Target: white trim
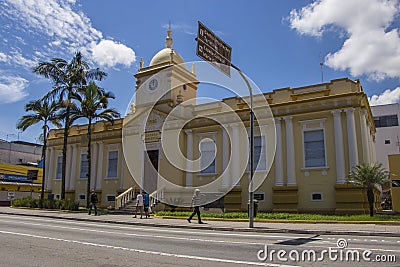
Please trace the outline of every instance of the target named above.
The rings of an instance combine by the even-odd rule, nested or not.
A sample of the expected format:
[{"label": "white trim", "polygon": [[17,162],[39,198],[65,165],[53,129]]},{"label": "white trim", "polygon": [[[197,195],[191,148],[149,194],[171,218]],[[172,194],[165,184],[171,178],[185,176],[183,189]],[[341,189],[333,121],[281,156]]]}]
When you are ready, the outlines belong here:
[{"label": "white trim", "polygon": [[359,163],[358,151],[357,138],[354,113],[355,109],[353,108],[349,108],[345,109],[346,116],[347,134],[347,140],[349,159],[349,168],[350,170]]},{"label": "white trim", "polygon": [[97,142],[98,146],[98,162],[96,174],[96,188],[97,190],[101,189],[102,185],[103,175],[103,167],[104,149],[104,143],[100,141],[101,142]]},{"label": "white trim", "polygon": [[286,138],[286,156],[287,174],[286,172],[287,178],[287,185],[291,186],[292,185],[297,185],[296,176],[296,167],[295,150],[295,146],[293,128],[293,117],[291,116],[287,116],[283,118],[285,122]]},{"label": "white trim", "polygon": [[336,183],[338,184],[342,184],[346,182],[345,166],[344,145],[343,138],[342,117],[341,113],[343,112],[340,110],[333,110],[331,112],[333,116],[334,132],[335,151],[336,179]]},{"label": "white trim", "polygon": [[282,127],[281,118],[279,117],[275,119],[275,130],[276,134],[275,139],[276,143],[275,154],[274,162],[275,160],[275,186],[283,186],[284,184],[284,175],[283,162],[283,158],[282,131]]},{"label": "white trim", "polygon": [[186,166],[186,183],[185,181],[186,187],[191,187],[193,184],[193,171],[192,173],[193,167],[193,161],[192,163],[193,157],[193,131],[191,130],[185,130],[186,138],[186,159],[187,157]]}]

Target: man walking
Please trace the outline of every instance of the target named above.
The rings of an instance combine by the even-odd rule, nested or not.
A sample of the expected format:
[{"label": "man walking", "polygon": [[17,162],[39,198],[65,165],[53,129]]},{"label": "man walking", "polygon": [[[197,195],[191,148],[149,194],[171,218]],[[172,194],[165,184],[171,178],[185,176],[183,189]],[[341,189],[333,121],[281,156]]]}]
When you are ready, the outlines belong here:
[{"label": "man walking", "polygon": [[135,214],[134,218],[138,217],[137,216],[138,209],[140,211],[140,215],[141,215],[140,219],[142,219],[143,213],[143,211],[144,201],[143,196],[141,192],[137,195],[137,198]]},{"label": "man walking", "polygon": [[144,203],[144,210],[145,216],[146,218],[150,217],[149,212],[149,207],[150,203],[149,194],[148,195],[145,191],[143,195]]},{"label": "man walking", "polygon": [[92,207],[94,207],[95,216],[96,216],[98,215],[97,206],[98,199],[97,195],[93,189],[92,192],[90,196],[90,202],[88,215],[91,215]]},{"label": "man walking", "polygon": [[187,220],[190,224],[191,222],[191,220],[196,213],[197,215],[199,224],[203,224],[202,220],[201,222],[200,211],[200,191],[199,189],[195,189],[194,194],[192,198],[191,206],[195,207],[193,212]]}]

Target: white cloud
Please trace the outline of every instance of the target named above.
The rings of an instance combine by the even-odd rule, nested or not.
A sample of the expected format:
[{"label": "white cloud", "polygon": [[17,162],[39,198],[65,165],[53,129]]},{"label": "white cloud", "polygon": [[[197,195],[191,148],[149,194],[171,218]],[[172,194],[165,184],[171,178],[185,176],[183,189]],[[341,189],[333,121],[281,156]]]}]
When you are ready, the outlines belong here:
[{"label": "white cloud", "polygon": [[[75,6],[76,0],[9,0],[0,4],[0,15],[14,22],[15,26],[28,33],[37,34],[42,38],[46,36],[49,47],[43,47],[43,49],[50,48],[53,50],[62,51],[73,53],[80,49],[86,56],[93,56],[93,58],[88,58],[97,62],[101,62],[103,66],[114,66],[118,64],[129,66],[135,61],[134,51],[125,45],[104,39],[101,31],[92,26],[91,20],[81,11]],[[95,53],[91,54],[89,48],[92,43],[98,44],[96,48],[96,58]],[[101,60],[99,54],[104,49],[113,52],[105,57],[101,54]],[[122,52],[128,53],[122,56]],[[31,60],[35,59],[33,55]],[[42,60],[48,60],[47,58]]]},{"label": "white cloud", "polygon": [[90,20],[87,16],[80,12],[76,12],[72,9],[73,1],[68,1],[46,0],[37,0],[33,1],[29,0],[9,0],[9,4],[10,8],[7,12],[9,16],[16,16],[12,19],[24,22],[26,26],[37,31],[43,32],[49,36],[76,41],[82,45],[88,42],[102,38],[102,33],[94,28],[93,28]]},{"label": "white cloud", "polygon": [[25,90],[27,87],[29,83],[27,80],[21,77],[17,76],[4,75],[0,73],[0,103],[11,103],[16,102],[22,99],[27,96],[28,96],[28,94]]},{"label": "white cloud", "polygon": [[113,67],[119,64],[125,65],[126,66],[130,66],[136,60],[135,56],[135,52],[130,48],[120,43],[115,42],[111,40],[102,40],[92,48],[92,54],[94,61],[102,66],[107,67]]},{"label": "white cloud", "polygon": [[388,89],[381,94],[379,95],[374,95],[369,98],[368,99],[371,106],[380,105],[397,103],[400,102],[400,87],[395,88],[397,89],[392,90]]},{"label": "white cloud", "polygon": [[398,0],[353,0],[349,1],[337,0],[318,0],[304,7],[300,11],[292,10],[289,19],[291,24],[291,28],[296,30],[301,34],[315,36],[321,36],[326,30],[334,30],[337,26],[346,32],[346,39],[341,49],[333,53],[329,53],[325,59],[325,64],[333,69],[344,70],[349,70],[353,76],[357,76],[365,74],[370,78],[376,80],[381,80],[388,77],[400,77],[400,44],[399,29],[395,28],[389,29],[398,14],[399,16],[400,6]]},{"label": "white cloud", "polygon": [[32,60],[25,57],[19,52],[15,51],[11,52],[10,51],[10,54],[0,53],[0,62],[2,62],[14,65],[18,65],[29,68],[35,65],[35,60]]},{"label": "white cloud", "polygon": [[8,56],[5,54],[1,52],[0,53],[0,62],[7,62],[8,60]]}]

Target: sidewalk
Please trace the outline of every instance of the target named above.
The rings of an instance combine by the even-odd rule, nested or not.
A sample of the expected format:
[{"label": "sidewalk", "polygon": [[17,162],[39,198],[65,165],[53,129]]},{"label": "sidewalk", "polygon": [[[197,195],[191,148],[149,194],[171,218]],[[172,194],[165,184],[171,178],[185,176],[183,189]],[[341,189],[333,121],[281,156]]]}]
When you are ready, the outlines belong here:
[{"label": "sidewalk", "polygon": [[231,231],[253,232],[272,233],[287,233],[310,234],[349,235],[400,237],[400,226],[396,225],[368,224],[350,224],[336,223],[332,224],[326,223],[293,223],[289,221],[284,223],[266,222],[254,222],[254,228],[248,228],[248,221],[216,221],[204,219],[205,224],[197,224],[196,220],[192,220],[192,223],[188,223],[184,218],[180,219],[170,219],[153,217],[146,219],[133,218],[132,215],[109,215],[91,216],[85,213],[64,212],[60,211],[40,210],[4,207],[0,207],[0,214],[5,214],[63,219],[79,221],[86,221],[145,226],[179,228]]}]

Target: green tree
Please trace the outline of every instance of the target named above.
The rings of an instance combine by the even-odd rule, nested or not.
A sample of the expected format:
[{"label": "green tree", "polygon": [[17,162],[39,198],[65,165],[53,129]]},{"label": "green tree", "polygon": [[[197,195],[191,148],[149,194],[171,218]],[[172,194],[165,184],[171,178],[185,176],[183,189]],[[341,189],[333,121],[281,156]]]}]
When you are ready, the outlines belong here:
[{"label": "green tree", "polygon": [[389,172],[384,169],[381,163],[374,163],[373,165],[369,164],[363,164],[355,166],[349,174],[348,177],[348,182],[359,185],[367,188],[367,197],[369,204],[370,214],[371,218],[374,214],[374,192],[373,190],[375,185],[381,185],[389,180]]},{"label": "green tree", "polygon": [[42,151],[43,169],[42,188],[41,195],[41,199],[45,199],[44,198],[46,167],[45,163],[46,161],[47,135],[49,128],[49,123],[54,125],[57,127],[61,127],[61,119],[57,112],[59,108],[59,104],[53,101],[45,100],[38,100],[29,102],[25,106],[25,112],[32,112],[32,114],[28,114],[21,117],[17,124],[17,128],[23,131],[32,126],[40,122],[44,122],[42,127],[43,131],[43,144]]},{"label": "green tree", "polygon": [[71,123],[80,118],[86,118],[88,121],[88,126],[87,135],[88,139],[87,150],[88,170],[87,177],[87,191],[86,193],[87,205],[89,208],[90,198],[90,180],[92,167],[91,164],[91,151],[92,129],[92,125],[95,121],[100,120],[106,120],[113,123],[115,119],[120,117],[120,113],[116,109],[112,108],[108,108],[108,100],[116,98],[111,92],[107,92],[103,89],[97,86],[94,82],[90,82],[87,86],[85,86],[75,94],[74,93],[73,98],[77,100],[80,105],[71,105]]},{"label": "green tree", "polygon": [[53,83],[53,89],[44,98],[57,99],[62,105],[65,110],[63,147],[62,152],[62,170],[61,193],[61,199],[65,199],[66,164],[66,159],[67,147],[69,128],[71,124],[70,119],[70,114],[72,99],[72,95],[88,83],[88,81],[95,80],[100,80],[108,74],[98,69],[91,69],[86,61],[84,61],[81,53],[77,52],[69,62],[61,58],[54,58],[49,61],[51,62],[40,62],[33,68],[33,72],[46,78],[50,79]]}]

